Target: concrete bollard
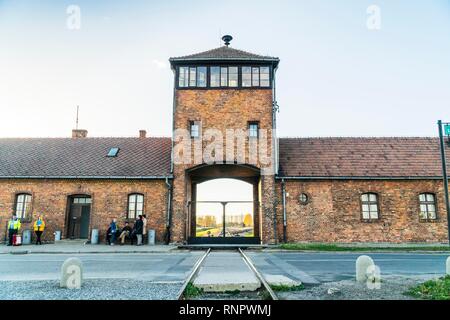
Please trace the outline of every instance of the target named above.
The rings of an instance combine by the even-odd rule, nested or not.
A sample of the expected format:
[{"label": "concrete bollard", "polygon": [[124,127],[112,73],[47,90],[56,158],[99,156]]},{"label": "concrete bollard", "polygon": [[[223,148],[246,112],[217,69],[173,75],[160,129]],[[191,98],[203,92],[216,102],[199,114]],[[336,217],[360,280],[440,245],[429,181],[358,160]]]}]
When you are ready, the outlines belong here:
[{"label": "concrete bollard", "polygon": [[61,268],[61,275],[60,286],[61,288],[76,289],[81,289],[83,278],[83,268],[81,260],[78,258],[69,258],[65,260]]},{"label": "concrete bollard", "polygon": [[446,275],[449,275],[450,277],[450,257],[448,257],[446,261]]},{"label": "concrete bollard", "polygon": [[91,236],[91,244],[98,244],[99,242],[99,230],[97,229],[92,229]]},{"label": "concrete bollard", "polygon": [[156,235],[155,230],[151,229],[149,230],[148,231],[148,245],[155,245],[155,237]]},{"label": "concrete bollard", "polygon": [[373,259],[366,255],[362,255],[357,258],[356,263],[356,281],[361,282],[366,282],[367,278],[367,272],[369,267],[374,267],[375,265]]},{"label": "concrete bollard", "polygon": [[31,239],[32,235],[32,234],[31,230],[27,230],[29,229],[23,231],[23,239],[22,244],[25,245],[30,245],[32,241]]}]

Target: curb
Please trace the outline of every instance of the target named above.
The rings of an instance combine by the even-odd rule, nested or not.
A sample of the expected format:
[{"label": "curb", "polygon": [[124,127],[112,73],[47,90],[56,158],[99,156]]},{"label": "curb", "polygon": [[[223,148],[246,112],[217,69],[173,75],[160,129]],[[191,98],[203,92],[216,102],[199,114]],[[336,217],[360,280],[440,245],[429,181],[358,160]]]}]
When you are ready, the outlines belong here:
[{"label": "curb", "polygon": [[17,250],[4,252],[0,252],[0,255],[5,254],[17,255],[32,254],[139,254],[139,253],[143,254],[152,253],[150,254],[161,253],[172,253],[174,250],[177,251],[176,248],[173,248],[168,250],[162,251],[155,250],[141,251],[137,250],[121,251],[92,251],[72,250],[64,251],[66,250],[52,251],[46,251],[24,250]]}]

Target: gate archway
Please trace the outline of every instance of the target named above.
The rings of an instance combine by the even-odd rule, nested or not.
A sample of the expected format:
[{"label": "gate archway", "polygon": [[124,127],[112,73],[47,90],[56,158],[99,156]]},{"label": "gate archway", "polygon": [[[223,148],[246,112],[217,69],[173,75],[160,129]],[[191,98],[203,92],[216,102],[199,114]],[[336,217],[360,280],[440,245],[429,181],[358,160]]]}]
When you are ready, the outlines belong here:
[{"label": "gate archway", "polygon": [[187,171],[189,188],[188,215],[186,230],[189,244],[260,244],[260,194],[259,190],[260,180],[260,173],[257,168],[244,165],[203,165]]}]

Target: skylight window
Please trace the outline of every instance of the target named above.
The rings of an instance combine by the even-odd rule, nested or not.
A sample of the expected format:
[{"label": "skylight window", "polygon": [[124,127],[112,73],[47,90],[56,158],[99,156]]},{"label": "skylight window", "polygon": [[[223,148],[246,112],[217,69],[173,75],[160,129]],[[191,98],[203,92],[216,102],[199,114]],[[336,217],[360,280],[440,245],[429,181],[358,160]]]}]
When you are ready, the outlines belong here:
[{"label": "skylight window", "polygon": [[109,153],[108,151],[107,157],[116,157],[118,155],[119,149],[120,148],[114,147],[112,148],[110,148]]}]

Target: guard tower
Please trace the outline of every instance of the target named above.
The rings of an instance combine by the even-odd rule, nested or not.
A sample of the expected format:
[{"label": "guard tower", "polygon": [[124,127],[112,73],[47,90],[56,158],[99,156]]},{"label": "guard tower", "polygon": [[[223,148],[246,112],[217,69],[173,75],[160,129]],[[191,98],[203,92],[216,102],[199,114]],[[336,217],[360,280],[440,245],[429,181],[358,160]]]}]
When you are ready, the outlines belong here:
[{"label": "guard tower", "polygon": [[[278,58],[250,53],[230,47],[233,37],[227,35],[222,38],[224,45],[218,48],[203,52],[169,59],[174,75],[173,129],[172,170],[174,178],[173,187],[173,196],[172,241],[177,242],[200,243],[210,244],[269,243],[275,242],[275,175],[277,171],[277,147],[275,130],[276,126],[275,75],[279,62]],[[202,203],[198,193],[199,185],[215,179],[231,179],[244,182],[252,186],[252,198],[241,202],[231,199]]]}]

